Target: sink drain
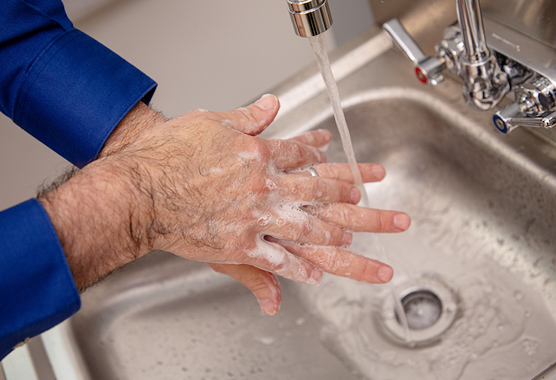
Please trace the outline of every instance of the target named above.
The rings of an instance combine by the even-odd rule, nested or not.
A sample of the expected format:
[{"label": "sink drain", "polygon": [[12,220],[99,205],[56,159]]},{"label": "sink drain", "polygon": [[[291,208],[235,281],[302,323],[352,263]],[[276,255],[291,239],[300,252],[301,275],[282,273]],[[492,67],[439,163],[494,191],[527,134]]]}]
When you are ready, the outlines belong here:
[{"label": "sink drain", "polygon": [[[429,291],[419,291],[409,294],[402,299],[401,302],[409,329],[420,330],[428,328],[435,324],[442,315],[442,303],[438,297],[433,293]],[[399,316],[396,311],[396,317],[399,323]]]},{"label": "sink drain", "polygon": [[394,293],[401,303],[409,329],[409,337],[406,336],[406,332],[401,323],[392,296],[386,297],[382,305],[381,318],[383,324],[387,331],[398,341],[419,344],[429,343],[437,339],[451,326],[455,319],[457,308],[457,298],[447,285],[437,278],[430,276],[424,276],[401,284],[395,287]]}]

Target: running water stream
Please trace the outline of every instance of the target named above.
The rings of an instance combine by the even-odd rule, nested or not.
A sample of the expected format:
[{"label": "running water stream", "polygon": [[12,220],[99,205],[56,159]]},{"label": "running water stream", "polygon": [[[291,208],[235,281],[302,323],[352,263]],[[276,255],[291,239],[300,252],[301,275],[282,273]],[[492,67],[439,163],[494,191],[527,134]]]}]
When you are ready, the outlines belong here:
[{"label": "running water stream", "polygon": [[[341,139],[343,148],[354,178],[354,183],[360,190],[362,199],[360,205],[364,207],[370,207],[369,199],[367,193],[364,188],[362,178],[357,163],[348,127],[341,103],[338,87],[332,72],[327,53],[322,42],[321,34],[308,38],[315,54],[318,66],[326,86],[332,107],[334,116]],[[399,321],[405,332],[405,343],[411,346],[412,342],[411,335],[402,303],[395,291],[394,287],[391,282],[387,285],[393,298],[393,299]],[[379,260],[387,262],[387,256],[377,235],[373,233],[373,239],[375,247]]]}]

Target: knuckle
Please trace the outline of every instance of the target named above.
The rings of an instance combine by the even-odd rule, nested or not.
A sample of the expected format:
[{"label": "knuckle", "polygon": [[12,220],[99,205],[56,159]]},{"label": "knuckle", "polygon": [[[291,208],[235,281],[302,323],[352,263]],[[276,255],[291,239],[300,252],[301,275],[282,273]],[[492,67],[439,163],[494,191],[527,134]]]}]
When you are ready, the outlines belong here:
[{"label": "knuckle", "polygon": [[249,139],[249,143],[248,149],[251,155],[254,160],[259,160],[265,162],[270,160],[270,151],[263,139],[257,137],[253,137]]},{"label": "knuckle", "polygon": [[328,259],[328,270],[333,273],[340,274],[344,274],[345,270],[349,265],[349,260],[346,259],[342,254],[335,250],[330,253]]},{"label": "knuckle", "polygon": [[240,108],[240,110],[241,113],[247,122],[252,123],[258,123],[258,119],[257,118],[250,107],[244,107]]},{"label": "knuckle", "polygon": [[296,157],[298,162],[298,166],[302,165],[304,164],[306,160],[307,152],[304,145],[302,143],[294,142],[291,147],[292,150],[292,154]]},{"label": "knuckle", "polygon": [[365,259],[357,255],[357,265],[353,266],[355,267],[354,273],[352,273],[352,278],[359,280],[366,280],[373,279],[377,277],[377,265],[372,261],[368,259]]},{"label": "knuckle", "polygon": [[289,272],[290,267],[289,258],[285,258],[284,260],[276,262],[270,262],[268,265],[270,273],[271,272],[281,275],[283,275]]},{"label": "knuckle", "polygon": [[335,249],[325,248],[314,248],[311,256],[311,260],[316,266],[325,271],[333,274],[337,274],[338,269],[340,265],[338,258],[337,252]]},{"label": "knuckle", "polygon": [[315,247],[310,250],[310,261],[314,263],[318,267],[328,272],[331,272],[330,268],[332,267],[331,263],[335,260],[332,258],[329,250]]},{"label": "knuckle", "polygon": [[323,264],[327,271],[334,273],[336,272],[339,266],[338,259],[337,255],[333,253],[328,253],[325,257]]},{"label": "knuckle", "polygon": [[234,111],[236,116],[240,121],[242,123],[246,123],[248,124],[252,123],[255,119],[255,117],[249,107],[242,107],[238,108]]},{"label": "knuckle", "polygon": [[187,113],[186,115],[194,119],[203,117],[208,116],[213,114],[211,112],[204,109],[198,108]]},{"label": "knuckle", "polygon": [[340,170],[338,166],[336,165],[332,165],[334,166],[328,166],[330,179],[331,178],[335,179],[339,179],[340,177]]},{"label": "knuckle", "polygon": [[294,238],[296,241],[303,242],[308,242],[310,239],[312,233],[313,227],[313,223],[311,219],[307,217],[304,217],[300,222],[298,228],[296,228],[294,234]]},{"label": "knuckle", "polygon": [[352,201],[352,191],[357,188],[354,186],[350,184],[343,182],[341,182],[341,188],[342,186],[340,198],[342,202],[349,203],[353,202]]},{"label": "knuckle", "polygon": [[319,176],[326,178],[333,179],[335,178],[335,174],[333,169],[334,168],[327,164],[323,165],[319,165],[318,168]]},{"label": "knuckle", "polygon": [[383,232],[387,230],[388,223],[383,213],[381,212],[377,212],[378,222],[378,230],[379,232]]},{"label": "knuckle", "polygon": [[318,162],[320,161],[320,153],[316,153],[318,152],[317,148],[301,143],[295,143],[295,148],[299,163],[298,165],[301,166],[311,163]]},{"label": "knuckle", "polygon": [[342,207],[339,213],[339,221],[340,225],[344,226],[345,228],[350,229],[352,228],[352,224],[351,221],[355,219],[354,211],[351,208],[347,207]]},{"label": "knuckle", "polygon": [[317,178],[312,181],[312,187],[311,191],[313,199],[314,200],[320,200],[323,198],[324,194],[325,187],[325,182],[320,179]]},{"label": "knuckle", "polygon": [[331,231],[332,232],[326,231],[326,232],[329,237],[328,241],[325,243],[327,244],[335,246],[340,246],[343,244],[344,236],[344,230],[341,228],[332,226]]},{"label": "knuckle", "polygon": [[249,282],[245,284],[253,293],[258,294],[268,291],[269,287],[268,283],[261,277],[263,276],[257,276],[256,278],[250,279],[250,281]]},{"label": "knuckle", "polygon": [[300,137],[299,141],[309,145],[315,145],[317,142],[318,144],[317,139],[318,135],[314,132],[316,131],[310,131],[298,136]]}]

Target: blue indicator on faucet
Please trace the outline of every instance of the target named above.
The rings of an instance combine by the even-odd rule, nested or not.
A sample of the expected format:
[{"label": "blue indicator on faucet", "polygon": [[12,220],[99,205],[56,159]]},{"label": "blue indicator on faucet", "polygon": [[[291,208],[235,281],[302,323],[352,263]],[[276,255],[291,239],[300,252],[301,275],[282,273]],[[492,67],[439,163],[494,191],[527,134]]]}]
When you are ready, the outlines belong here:
[{"label": "blue indicator on faucet", "polygon": [[500,132],[504,133],[508,133],[508,128],[506,123],[503,118],[502,119],[499,115],[495,114],[492,119],[495,126]]}]

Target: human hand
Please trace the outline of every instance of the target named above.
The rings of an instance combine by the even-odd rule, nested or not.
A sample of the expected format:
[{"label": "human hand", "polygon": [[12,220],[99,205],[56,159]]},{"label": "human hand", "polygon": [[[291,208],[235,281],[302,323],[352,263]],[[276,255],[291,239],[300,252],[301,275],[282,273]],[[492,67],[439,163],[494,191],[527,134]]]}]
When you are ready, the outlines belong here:
[{"label": "human hand", "polygon": [[[198,110],[149,129],[123,148],[88,165],[69,182],[42,200],[56,228],[78,285],[88,283],[108,272],[155,249],[162,249],[189,259],[207,262],[215,269],[228,274],[247,285],[255,294],[267,315],[277,311],[280,298],[279,285],[271,272],[296,281],[314,284],[320,280],[324,271],[366,282],[388,282],[392,275],[391,267],[352,253],[347,248],[352,239],[349,231],[396,232],[407,228],[410,219],[403,213],[365,209],[355,206],[360,196],[345,165],[324,163],[324,155],[315,148],[330,142],[329,132],[316,131],[288,141],[266,140],[254,136],[263,131],[274,118],[278,109],[277,98],[268,95],[254,105],[236,111],[217,113]],[[385,174],[380,165],[360,165],[365,181],[378,180]],[[321,177],[312,177],[301,169],[313,164]]]},{"label": "human hand", "polygon": [[[297,265],[296,257],[301,257],[314,264],[317,259],[317,268],[308,268],[313,271],[313,279],[289,277],[302,282],[311,282],[320,280],[320,269],[359,280],[373,282],[388,282],[393,274],[391,268],[350,253],[345,247],[351,242],[351,233],[332,228],[337,237],[332,241],[325,242],[318,248],[300,244],[297,240],[280,238],[263,229],[252,229],[256,232],[250,238],[261,239],[258,244],[267,245],[266,250],[275,251],[268,243],[276,243],[294,255],[292,265]],[[320,219],[319,226],[323,221],[351,231],[384,232],[398,232],[406,229],[410,223],[408,217],[402,213],[366,209],[345,203],[326,203],[319,205],[309,201],[312,206],[289,211],[305,212]],[[272,273],[258,268],[262,264],[248,265],[209,263],[212,268],[219,272],[227,274],[241,282],[253,291],[265,313],[273,314],[278,310],[280,303],[280,285]],[[349,168],[343,164],[320,164],[315,166],[321,177],[346,182],[353,182]],[[313,147],[322,147],[330,142],[330,134],[326,131],[314,131],[290,140],[294,142],[300,142]],[[365,182],[381,180],[385,173],[383,168],[376,164],[359,165]],[[257,135],[262,130],[253,129],[252,123],[239,123],[232,125],[239,131]],[[306,224],[312,224],[314,219],[307,219],[307,215],[295,215],[304,219]],[[307,175],[307,172],[292,173],[291,169],[281,174]],[[245,246],[236,246],[233,250],[237,253],[245,250]],[[306,273],[306,264],[302,262],[299,266],[301,273]],[[304,227],[299,225],[294,227],[303,231]],[[324,225],[325,234],[330,226]],[[397,227],[393,221],[398,216]],[[271,266],[271,270],[277,272],[276,267]],[[357,194],[351,202],[358,200]],[[223,119],[227,125],[230,119]],[[245,258],[237,261],[244,262]],[[263,210],[260,214],[266,214]]]},{"label": "human hand", "polygon": [[[320,206],[303,207],[305,211],[322,219],[340,225],[348,231],[357,232],[400,232],[406,230],[409,226],[410,221],[408,216],[398,212],[363,208],[352,205],[342,204],[324,204]],[[213,270],[230,276],[246,286],[256,297],[264,314],[273,315],[279,310],[281,302],[281,287],[275,276],[271,273],[249,265],[218,264],[207,263]],[[282,241],[269,238],[295,254],[309,256],[317,249],[328,251],[330,262],[323,262],[321,269],[339,275],[359,279],[357,274],[353,274],[348,271],[349,266],[357,266],[359,261],[374,261],[355,255],[351,255],[347,246],[341,247],[315,247],[305,246],[288,241]],[[352,182],[351,172],[349,166],[342,164],[326,164],[322,165],[315,165],[320,176],[327,176]],[[385,174],[384,168],[377,164],[359,164],[364,182],[376,182],[384,178]],[[379,280],[368,282],[388,282],[393,274],[392,269],[384,264]],[[326,141],[329,135],[327,131],[317,131],[313,133],[322,133]],[[361,268],[369,268],[369,265],[363,264]],[[375,262],[378,267],[382,263]]]},{"label": "human hand", "polygon": [[302,206],[316,203],[357,202],[360,196],[358,190],[347,182],[286,173],[324,160],[324,155],[315,148],[297,141],[266,140],[245,134],[257,135],[273,120],[278,108],[276,97],[266,97],[271,103],[270,109],[266,110],[256,105],[230,112],[216,113],[198,110],[148,130],[134,142],[109,158],[135,186],[134,193],[138,205],[132,217],[133,224],[130,229],[134,240],[141,244],[139,257],[153,249],[165,250],[192,260],[220,263],[248,264],[276,273],[293,280],[312,283],[318,282],[323,274],[315,265],[288,252],[277,244],[267,241],[269,237],[308,244],[338,246],[345,244],[350,237],[341,227],[326,223],[301,210]]}]

